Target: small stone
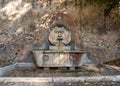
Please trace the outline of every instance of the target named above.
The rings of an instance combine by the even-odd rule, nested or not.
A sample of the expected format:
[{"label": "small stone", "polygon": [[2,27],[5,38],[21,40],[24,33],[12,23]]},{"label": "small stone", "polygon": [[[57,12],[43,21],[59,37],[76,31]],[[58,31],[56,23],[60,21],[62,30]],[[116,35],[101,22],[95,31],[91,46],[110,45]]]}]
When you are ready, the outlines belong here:
[{"label": "small stone", "polygon": [[91,83],[86,82],[83,84],[88,85]]},{"label": "small stone", "polygon": [[30,36],[29,36],[27,37],[26,38],[26,39],[31,40],[34,38]]},{"label": "small stone", "polygon": [[21,27],[17,29],[15,33],[17,35],[21,34],[24,30],[23,27]]},{"label": "small stone", "polygon": [[7,80],[3,80],[3,84],[7,84]]},{"label": "small stone", "polygon": [[69,81],[68,86],[71,86],[73,84],[70,82]]}]

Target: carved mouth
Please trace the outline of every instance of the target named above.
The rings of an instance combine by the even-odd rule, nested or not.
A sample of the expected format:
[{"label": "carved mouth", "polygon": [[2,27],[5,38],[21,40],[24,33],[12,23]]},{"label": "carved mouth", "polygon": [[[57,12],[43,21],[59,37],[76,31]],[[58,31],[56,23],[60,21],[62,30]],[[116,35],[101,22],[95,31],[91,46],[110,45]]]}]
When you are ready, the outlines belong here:
[{"label": "carved mouth", "polygon": [[63,40],[63,38],[62,37],[58,37],[57,40]]}]

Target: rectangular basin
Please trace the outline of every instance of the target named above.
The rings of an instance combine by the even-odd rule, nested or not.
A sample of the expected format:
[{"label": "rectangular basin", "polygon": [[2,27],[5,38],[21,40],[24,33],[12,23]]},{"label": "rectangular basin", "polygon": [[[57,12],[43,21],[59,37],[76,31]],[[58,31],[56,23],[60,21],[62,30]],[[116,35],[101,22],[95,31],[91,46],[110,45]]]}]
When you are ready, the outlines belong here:
[{"label": "rectangular basin", "polygon": [[39,50],[37,51],[33,51],[34,58],[37,66],[40,67],[76,67],[80,66],[81,59],[82,55],[86,53],[86,51],[52,51],[46,50],[48,51],[44,50]]}]

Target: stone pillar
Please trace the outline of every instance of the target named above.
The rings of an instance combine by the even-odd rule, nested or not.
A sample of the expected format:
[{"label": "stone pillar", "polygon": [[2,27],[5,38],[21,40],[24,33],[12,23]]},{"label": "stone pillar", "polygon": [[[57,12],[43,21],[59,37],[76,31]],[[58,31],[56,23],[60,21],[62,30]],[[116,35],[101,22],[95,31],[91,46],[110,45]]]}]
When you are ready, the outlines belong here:
[{"label": "stone pillar", "polygon": [[44,50],[48,50],[49,48],[48,35],[48,30],[46,30],[45,33],[44,43],[43,43],[42,47]]},{"label": "stone pillar", "polygon": [[74,32],[71,32],[71,45],[70,50],[74,50],[75,48],[75,36]]}]

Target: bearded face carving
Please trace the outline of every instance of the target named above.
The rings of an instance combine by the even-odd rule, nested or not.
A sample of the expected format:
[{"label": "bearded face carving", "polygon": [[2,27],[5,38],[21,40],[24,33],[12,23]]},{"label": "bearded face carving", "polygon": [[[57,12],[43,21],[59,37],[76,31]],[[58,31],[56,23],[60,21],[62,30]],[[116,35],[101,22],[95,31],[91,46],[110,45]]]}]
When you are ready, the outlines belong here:
[{"label": "bearded face carving", "polygon": [[60,42],[64,45],[68,45],[71,41],[71,32],[65,29],[66,28],[62,26],[62,27],[55,26],[54,29],[53,27],[51,32],[50,30],[49,39],[49,40],[52,45],[56,45]]}]

